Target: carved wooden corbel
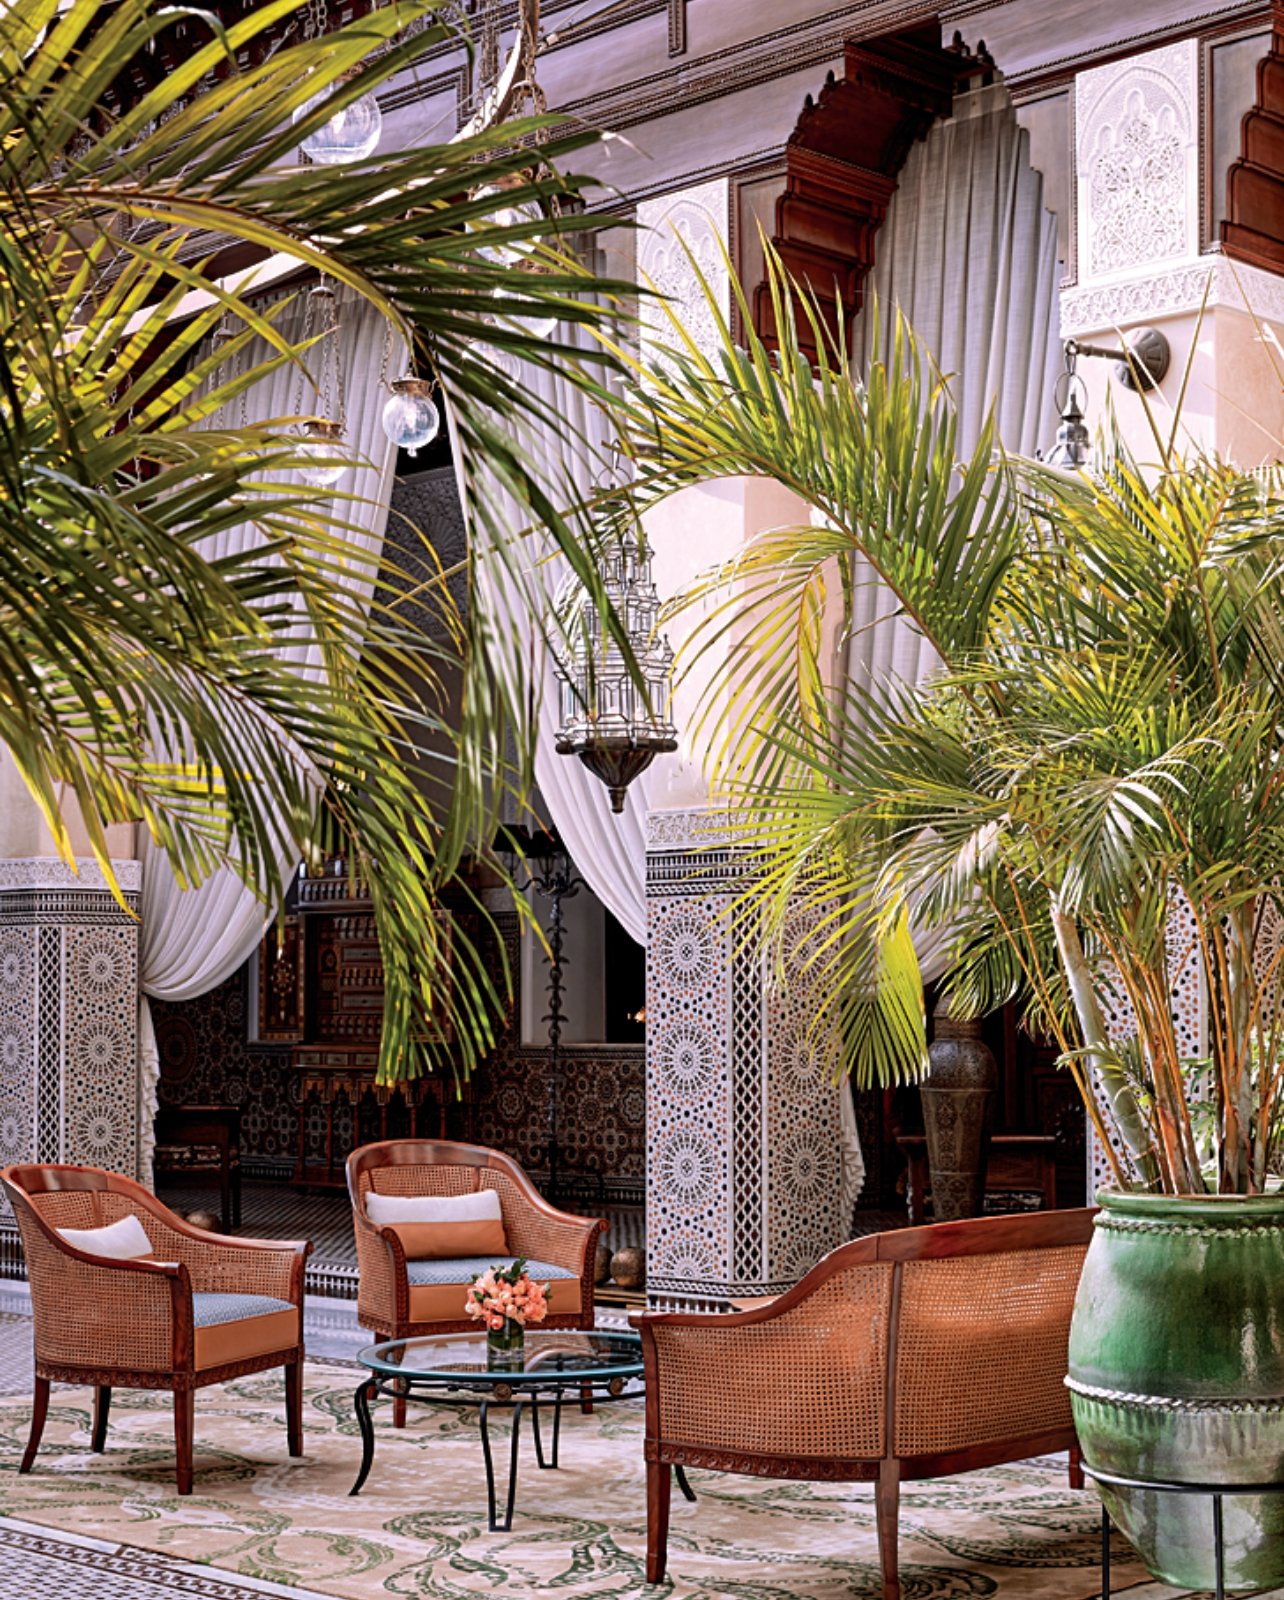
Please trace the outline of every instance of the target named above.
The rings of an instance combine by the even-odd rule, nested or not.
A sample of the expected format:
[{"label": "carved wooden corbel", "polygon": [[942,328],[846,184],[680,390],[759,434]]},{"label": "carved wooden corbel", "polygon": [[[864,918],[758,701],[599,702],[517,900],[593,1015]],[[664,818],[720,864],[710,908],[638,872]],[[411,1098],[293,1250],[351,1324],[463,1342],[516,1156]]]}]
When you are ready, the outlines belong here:
[{"label": "carved wooden corbel", "polygon": [[1220,230],[1224,254],[1276,274],[1284,273],[1284,0],[1276,0],[1273,9],[1273,31],[1270,52],[1258,63],[1256,101],[1242,121],[1241,154],[1227,173],[1227,213]]}]

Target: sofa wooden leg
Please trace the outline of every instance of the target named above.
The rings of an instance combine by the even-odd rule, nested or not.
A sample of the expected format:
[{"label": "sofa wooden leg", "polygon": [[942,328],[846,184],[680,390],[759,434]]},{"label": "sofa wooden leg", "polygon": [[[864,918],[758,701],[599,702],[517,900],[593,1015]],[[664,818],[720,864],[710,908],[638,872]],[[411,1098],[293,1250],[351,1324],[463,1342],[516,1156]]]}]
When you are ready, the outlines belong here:
[{"label": "sofa wooden leg", "polygon": [[303,1456],[303,1408],[302,1404],[303,1390],[303,1364],[300,1356],[285,1366],[286,1417],[288,1452],[291,1457]]},{"label": "sofa wooden leg", "polygon": [[176,1456],[176,1474],[177,1492],[180,1496],[191,1495],[193,1486],[194,1389],[187,1388],[174,1391],[174,1413]]},{"label": "sofa wooden leg", "polygon": [[42,1435],[48,1412],[51,1385],[48,1379],[36,1377],[29,1439],[18,1471],[24,1474],[30,1471],[35,1459]]},{"label": "sofa wooden leg", "polygon": [[100,1385],[95,1388],[95,1393],[91,1447],[93,1451],[101,1453],[105,1449],[112,1392],[110,1386]]},{"label": "sofa wooden leg", "polygon": [[593,1390],[591,1385],[582,1385],[581,1390],[580,1409],[582,1414],[592,1414],[594,1410]]},{"label": "sofa wooden leg", "polygon": [[394,1429],[405,1429],[407,1418],[407,1403],[404,1396],[393,1396],[392,1419]]},{"label": "sofa wooden leg", "polygon": [[672,1467],[668,1464],[655,1461],[647,1461],[647,1532],[646,1581],[656,1585],[664,1580],[667,1563],[667,1547],[672,1481]]},{"label": "sofa wooden leg", "polygon": [[1085,1488],[1085,1479],[1082,1463],[1082,1451],[1078,1444],[1070,1446],[1068,1466],[1068,1477],[1069,1485],[1072,1489],[1081,1490]]},{"label": "sofa wooden leg", "polygon": [[898,1566],[898,1530],[900,1481],[899,1464],[894,1460],[884,1460],[880,1465],[876,1489],[876,1516],[882,1578],[882,1600],[900,1600],[900,1588]]}]

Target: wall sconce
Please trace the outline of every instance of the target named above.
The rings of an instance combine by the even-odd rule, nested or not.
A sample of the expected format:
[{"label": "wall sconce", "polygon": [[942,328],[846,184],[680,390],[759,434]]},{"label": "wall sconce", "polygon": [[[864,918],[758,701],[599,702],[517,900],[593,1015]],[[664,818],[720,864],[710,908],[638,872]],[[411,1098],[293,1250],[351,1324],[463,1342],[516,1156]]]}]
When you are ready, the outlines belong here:
[{"label": "wall sconce", "polygon": [[1135,393],[1154,389],[1167,373],[1171,358],[1170,344],[1158,329],[1144,327],[1126,336],[1123,348],[1108,348],[1086,344],[1072,338],[1064,342],[1065,367],[1057,382],[1053,398],[1060,416],[1056,442],[1044,459],[1048,465],[1080,471],[1090,465],[1092,457],[1092,441],[1084,418],[1085,386],[1076,369],[1078,357],[1110,359],[1115,365],[1115,374],[1122,385]]},{"label": "wall sconce", "polygon": [[1064,346],[1068,362],[1072,357],[1082,356],[1109,359],[1115,363],[1115,376],[1124,387],[1134,392],[1149,391],[1158,385],[1167,373],[1171,358],[1170,342],[1158,329],[1143,327],[1125,336],[1123,349],[1111,349],[1082,343],[1073,339],[1067,340]]}]

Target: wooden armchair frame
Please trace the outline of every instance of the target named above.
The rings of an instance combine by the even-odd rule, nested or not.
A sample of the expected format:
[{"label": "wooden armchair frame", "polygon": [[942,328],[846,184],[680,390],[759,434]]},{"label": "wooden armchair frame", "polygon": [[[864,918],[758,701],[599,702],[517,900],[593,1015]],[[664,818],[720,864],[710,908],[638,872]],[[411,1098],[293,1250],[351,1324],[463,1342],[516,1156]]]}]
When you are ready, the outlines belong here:
[{"label": "wooden armchair frame", "polygon": [[[409,1139],[383,1141],[358,1148],[348,1157],[347,1168],[359,1266],[358,1320],[385,1341],[438,1333],[474,1331],[478,1325],[462,1313],[452,1320],[416,1321],[411,1318],[410,1293],[404,1249],[394,1229],[374,1224],[365,1213],[365,1197],[371,1188],[380,1189],[375,1174],[401,1168],[396,1184],[383,1192],[459,1195],[487,1188],[498,1189],[509,1251],[574,1271],[580,1282],[580,1309],[573,1313],[548,1315],[541,1328],[592,1328],[594,1321],[596,1243],[607,1222],[559,1211],[543,1198],[518,1163],[494,1149],[454,1141]],[[440,1172],[439,1180],[426,1179],[423,1189],[415,1188],[414,1168],[433,1168]],[[394,1427],[404,1426],[406,1407],[403,1397],[394,1399]]]},{"label": "wooden armchair frame", "polygon": [[[1070,1486],[1083,1487],[1079,1450],[1064,1384],[1070,1309],[1096,1211],[1082,1209],[942,1224],[869,1236],[833,1251],[788,1292],[764,1306],[732,1314],[649,1313],[633,1319],[641,1334],[646,1382],[647,1580],[659,1584],[665,1577],[672,1469],[692,1467],[756,1476],[827,1481],[873,1481],[884,1600],[899,1600],[898,1525],[900,1481],[942,1476],[1068,1449]],[[987,1285],[993,1298],[990,1333],[982,1326]]]},{"label": "wooden armchair frame", "polygon": [[[170,1389],[174,1397],[177,1490],[180,1495],[191,1494],[195,1389],[280,1365],[285,1367],[287,1442],[290,1456],[302,1455],[303,1275],[311,1243],[233,1238],[197,1229],[170,1211],[140,1184],[122,1175],[74,1165],[12,1165],[0,1171],[0,1183],[15,1212],[28,1266],[35,1330],[35,1389],[30,1437],[18,1471],[31,1471],[47,1418],[51,1382],[91,1385],[95,1392],[92,1449],[105,1449],[112,1387]],[[298,1308],[298,1338],[288,1346],[216,1365],[197,1366],[193,1292],[266,1295]],[[143,1221],[156,1252],[152,1259],[118,1260],[90,1254],[69,1244],[58,1229],[105,1226],[131,1212]]]}]

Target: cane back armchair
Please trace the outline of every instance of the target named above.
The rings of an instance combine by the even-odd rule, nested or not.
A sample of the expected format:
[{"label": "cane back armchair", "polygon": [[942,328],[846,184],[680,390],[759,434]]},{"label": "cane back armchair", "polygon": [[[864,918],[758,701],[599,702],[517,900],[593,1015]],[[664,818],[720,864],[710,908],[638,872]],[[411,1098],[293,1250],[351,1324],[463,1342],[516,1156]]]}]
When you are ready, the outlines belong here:
[{"label": "cane back armchair", "polygon": [[672,1468],[694,1467],[766,1477],[874,1482],[883,1600],[899,1600],[897,1537],[900,1481],[941,1476],[1059,1450],[1070,1450],[1070,1484],[1082,1488],[1082,1470],[1064,1381],[1070,1315],[1095,1212],[1083,1209],[950,1223],[873,1235],[832,1251],[792,1289],[766,1305],[733,1314],[650,1313],[634,1319],[642,1338],[646,1383],[647,1579],[659,1584],[666,1570]]},{"label": "cane back armchair", "polygon": [[[361,1147],[348,1156],[347,1169],[359,1266],[358,1319],[385,1341],[435,1333],[475,1330],[478,1325],[464,1314],[465,1293],[473,1275],[494,1264],[492,1258],[466,1257],[419,1261],[409,1260],[394,1225],[376,1225],[366,1213],[367,1195],[458,1196],[489,1188],[498,1192],[509,1259],[525,1255],[531,1276],[551,1283],[550,1311],[541,1328],[592,1328],[594,1320],[596,1240],[606,1227],[604,1220],[563,1213],[544,1200],[517,1162],[493,1149],[443,1140],[389,1140]],[[395,1399],[394,1426],[404,1426],[405,1400]]]},{"label": "cane back armchair", "polygon": [[[105,1449],[112,1387],[170,1389],[174,1397],[177,1490],[182,1495],[191,1494],[195,1389],[275,1366],[284,1366],[288,1449],[291,1456],[302,1455],[303,1278],[310,1243],[227,1238],[191,1226],[160,1203],[143,1186],[120,1174],[68,1165],[12,1165],[0,1172],[0,1182],[16,1216],[30,1280],[35,1339],[35,1391],[30,1438],[18,1471],[26,1474],[34,1463],[47,1415],[52,1381],[91,1385],[95,1391],[92,1449]],[[131,1216],[137,1218],[151,1246],[150,1257],[116,1259],[74,1246],[59,1230],[104,1228]]]}]

